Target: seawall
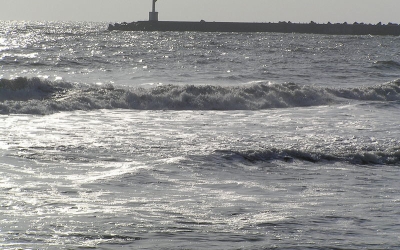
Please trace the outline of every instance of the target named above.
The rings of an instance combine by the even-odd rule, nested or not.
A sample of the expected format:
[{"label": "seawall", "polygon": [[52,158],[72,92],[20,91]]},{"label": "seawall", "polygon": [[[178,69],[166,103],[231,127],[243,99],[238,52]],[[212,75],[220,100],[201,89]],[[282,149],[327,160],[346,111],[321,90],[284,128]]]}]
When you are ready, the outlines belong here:
[{"label": "seawall", "polygon": [[137,21],[139,22],[110,24],[107,30],[136,31],[177,31],[220,32],[268,32],[291,33],[329,34],[344,35],[387,35],[400,36],[400,25],[394,24],[379,24],[375,25],[369,24],[345,24],[328,24],[306,23],[308,24],[300,23],[283,22],[275,23],[252,23],[230,22],[190,22],[168,21]]}]

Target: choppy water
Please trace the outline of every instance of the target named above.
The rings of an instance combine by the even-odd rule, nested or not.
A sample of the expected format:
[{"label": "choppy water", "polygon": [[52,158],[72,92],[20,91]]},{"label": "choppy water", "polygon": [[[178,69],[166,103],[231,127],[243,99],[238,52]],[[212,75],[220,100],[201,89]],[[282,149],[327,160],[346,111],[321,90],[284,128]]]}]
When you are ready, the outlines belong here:
[{"label": "choppy water", "polygon": [[0,27],[0,248],[6,249],[206,249],[395,249],[399,246],[400,158],[400,39],[396,37],[306,35],[302,34],[267,34],[144,32],[108,32],[104,23],[64,23],[2,22]]}]

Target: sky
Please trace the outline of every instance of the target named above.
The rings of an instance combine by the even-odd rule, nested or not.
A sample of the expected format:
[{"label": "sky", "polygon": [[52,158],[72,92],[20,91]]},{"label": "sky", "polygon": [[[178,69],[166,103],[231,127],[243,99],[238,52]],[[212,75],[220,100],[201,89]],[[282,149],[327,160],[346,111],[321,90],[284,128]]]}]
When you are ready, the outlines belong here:
[{"label": "sky", "polygon": [[[319,23],[326,23],[361,22],[374,24],[379,22],[386,23],[400,23],[400,0],[158,0],[156,9],[159,13],[159,20],[170,21],[204,21],[273,22],[286,21],[307,23],[311,21]],[[151,11],[152,0],[0,0],[0,20],[67,21],[84,21],[129,22],[143,20],[148,20],[148,12]]]}]

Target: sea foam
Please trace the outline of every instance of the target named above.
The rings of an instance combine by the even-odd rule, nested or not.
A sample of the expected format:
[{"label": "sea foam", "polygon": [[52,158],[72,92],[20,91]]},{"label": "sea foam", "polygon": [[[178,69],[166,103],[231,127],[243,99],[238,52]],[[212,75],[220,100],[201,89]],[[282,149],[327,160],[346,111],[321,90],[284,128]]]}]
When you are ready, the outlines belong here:
[{"label": "sea foam", "polygon": [[76,84],[57,81],[53,82],[36,78],[17,78],[12,80],[0,79],[0,113],[5,114],[15,113],[46,114],[63,111],[105,109],[168,110],[254,110],[314,106],[337,104],[344,100],[381,101],[400,101],[400,79],[385,84],[368,87],[354,88],[331,88],[302,85],[291,83],[273,84],[265,82],[259,82],[254,84],[239,86],[191,85],[163,85],[152,88],[139,88],[117,87],[110,85],[96,85]]}]

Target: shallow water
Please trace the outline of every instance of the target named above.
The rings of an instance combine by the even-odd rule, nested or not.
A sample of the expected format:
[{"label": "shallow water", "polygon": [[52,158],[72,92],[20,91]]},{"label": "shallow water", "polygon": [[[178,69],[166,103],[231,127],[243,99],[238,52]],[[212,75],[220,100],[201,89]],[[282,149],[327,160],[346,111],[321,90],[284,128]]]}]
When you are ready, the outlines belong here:
[{"label": "shallow water", "polygon": [[[144,249],[209,248],[215,249],[228,248],[262,249],[266,247],[291,248],[365,247],[374,248],[395,247],[398,241],[397,224],[399,193],[398,176],[398,130],[389,133],[372,124],[365,125],[365,121],[383,115],[360,106],[352,106],[260,111],[132,111],[122,110],[60,113],[48,116],[13,115],[3,118],[2,128],[8,139],[2,143],[4,149],[1,165],[3,173],[1,206],[3,211],[2,232],[7,247],[29,246],[35,248],[55,249],[61,245],[68,247],[97,247],[101,249],[111,249],[118,245]],[[374,164],[379,155],[391,155],[390,150],[397,151],[393,155],[397,160],[394,164]],[[384,117],[388,126],[398,127],[397,119],[393,116]],[[319,159],[317,155],[323,153],[339,157],[331,160]],[[357,110],[358,117],[342,119],[350,110]],[[267,154],[268,150],[281,151],[288,159],[278,154]],[[365,165],[360,158],[373,163]],[[254,152],[262,152],[253,160]]]}]

